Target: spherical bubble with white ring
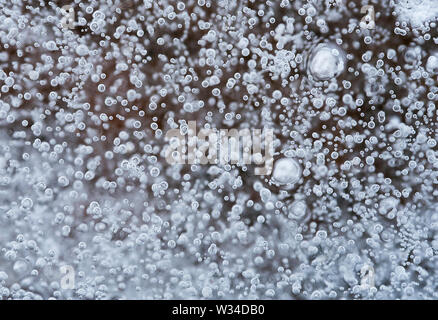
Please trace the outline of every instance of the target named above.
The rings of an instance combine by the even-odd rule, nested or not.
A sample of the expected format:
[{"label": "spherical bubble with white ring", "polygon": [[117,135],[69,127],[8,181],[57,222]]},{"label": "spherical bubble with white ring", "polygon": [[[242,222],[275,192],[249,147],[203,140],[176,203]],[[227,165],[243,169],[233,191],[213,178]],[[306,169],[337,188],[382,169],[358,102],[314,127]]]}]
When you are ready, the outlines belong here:
[{"label": "spherical bubble with white ring", "polygon": [[312,51],[310,57],[308,61],[308,71],[312,77],[316,80],[323,81],[332,79],[337,77],[344,71],[345,67],[345,55],[342,49],[336,45],[332,44],[318,44]]},{"label": "spherical bubble with white ring", "polygon": [[274,166],[272,177],[273,182],[280,185],[291,185],[297,183],[301,177],[302,173],[301,167],[299,163],[295,160],[291,158],[282,158],[277,160]]}]

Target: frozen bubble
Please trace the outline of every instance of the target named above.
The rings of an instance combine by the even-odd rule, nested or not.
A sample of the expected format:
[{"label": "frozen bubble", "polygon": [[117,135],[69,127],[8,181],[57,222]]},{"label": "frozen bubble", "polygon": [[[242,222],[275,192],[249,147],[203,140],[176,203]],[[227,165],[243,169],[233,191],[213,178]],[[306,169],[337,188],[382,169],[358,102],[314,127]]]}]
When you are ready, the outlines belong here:
[{"label": "frozen bubble", "polygon": [[37,71],[33,70],[32,69],[29,73],[29,78],[34,81],[38,79],[39,77],[39,73]]},{"label": "frozen bubble", "polygon": [[59,49],[57,46],[55,41],[51,40],[45,43],[46,49],[50,51],[55,51]]},{"label": "frozen bubble", "polygon": [[204,287],[202,290],[202,296],[206,298],[208,298],[212,297],[212,289],[209,287]]},{"label": "frozen bubble", "polygon": [[426,66],[426,70],[431,73],[435,73],[434,74],[438,73],[438,52],[437,54],[430,56],[427,61]]},{"label": "frozen bubble", "polygon": [[379,202],[381,203],[380,204],[378,210],[380,214],[385,215],[394,210],[396,210],[396,208],[399,202],[399,200],[393,197],[387,197],[389,198],[385,198]]},{"label": "frozen bubble", "polygon": [[19,260],[15,262],[13,266],[13,270],[18,274],[24,274],[27,270],[28,265],[27,264],[24,260]]},{"label": "frozen bubble", "polygon": [[87,46],[83,44],[81,44],[76,47],[76,54],[80,55],[78,56],[83,56],[87,55],[89,51]]},{"label": "frozen bubble", "polygon": [[309,71],[312,76],[317,80],[328,80],[336,77],[340,75],[343,71],[345,67],[345,56],[341,48],[331,44],[320,44],[312,50],[309,61]]},{"label": "frozen bubble", "polygon": [[299,220],[303,220],[301,219],[305,218],[307,211],[307,206],[305,202],[301,200],[297,200],[292,203],[289,208],[289,216],[294,219]]},{"label": "frozen bubble", "polygon": [[289,158],[283,158],[276,161],[272,177],[274,182],[282,185],[287,184],[293,184],[297,182],[301,177],[301,168],[299,164],[296,160]]},{"label": "frozen bubble", "polygon": [[21,205],[23,209],[27,210],[31,208],[32,208],[33,204],[33,203],[32,199],[28,198],[24,198],[21,202]]}]

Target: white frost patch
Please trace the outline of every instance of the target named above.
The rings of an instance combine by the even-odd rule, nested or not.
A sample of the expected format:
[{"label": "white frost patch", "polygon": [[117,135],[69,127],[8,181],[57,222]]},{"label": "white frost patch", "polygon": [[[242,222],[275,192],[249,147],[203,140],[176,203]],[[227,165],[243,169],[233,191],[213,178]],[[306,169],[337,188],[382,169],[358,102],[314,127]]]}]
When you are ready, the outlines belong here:
[{"label": "white frost patch", "polygon": [[410,23],[412,27],[417,28],[421,27],[425,24],[432,21],[436,20],[438,16],[438,1],[434,0],[399,0],[396,4],[395,11],[400,21],[402,21]]}]

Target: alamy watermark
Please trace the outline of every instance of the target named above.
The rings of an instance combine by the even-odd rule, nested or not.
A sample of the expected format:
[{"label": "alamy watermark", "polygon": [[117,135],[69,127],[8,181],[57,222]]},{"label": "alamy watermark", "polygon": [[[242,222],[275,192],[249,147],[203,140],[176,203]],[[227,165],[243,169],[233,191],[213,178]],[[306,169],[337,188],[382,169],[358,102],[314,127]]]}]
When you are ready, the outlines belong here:
[{"label": "alamy watermark", "polygon": [[[187,126],[182,129],[172,129],[167,132],[165,137],[170,142],[165,152],[166,161],[170,164],[230,164],[245,165],[249,164],[264,165],[261,167],[256,167],[254,171],[255,175],[268,175],[272,172],[274,148],[273,144],[274,138],[273,129],[268,128],[260,129],[223,129],[203,128],[197,133],[196,121],[189,121]],[[262,140],[264,140],[264,149],[263,145]]]},{"label": "alamy watermark", "polygon": [[375,273],[374,268],[370,265],[365,264],[361,269],[360,271],[360,275],[361,279],[360,286],[361,288],[366,290],[367,289],[375,287]]},{"label": "alamy watermark", "polygon": [[61,279],[60,284],[61,289],[66,290],[76,289],[75,288],[75,271],[73,267],[69,265],[62,265],[59,269],[62,275]]},{"label": "alamy watermark", "polygon": [[375,29],[375,13],[374,6],[372,5],[363,5],[360,12],[366,16],[363,16],[359,25],[361,28],[366,29]]},{"label": "alamy watermark", "polygon": [[63,5],[65,6],[61,7],[61,12],[63,16],[61,20],[61,24],[62,28],[67,29],[74,29],[75,25],[75,12],[74,8],[70,5]]}]

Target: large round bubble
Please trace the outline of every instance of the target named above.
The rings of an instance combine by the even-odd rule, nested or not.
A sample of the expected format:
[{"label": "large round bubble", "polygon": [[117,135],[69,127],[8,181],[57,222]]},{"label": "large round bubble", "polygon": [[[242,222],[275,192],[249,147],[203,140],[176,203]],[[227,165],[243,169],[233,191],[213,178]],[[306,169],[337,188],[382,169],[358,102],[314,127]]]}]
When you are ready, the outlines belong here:
[{"label": "large round bubble", "polygon": [[319,44],[313,49],[309,60],[309,64],[308,68],[311,76],[316,80],[329,80],[337,77],[344,71],[345,67],[345,57],[342,49],[337,46],[330,44]]},{"label": "large round bubble", "polygon": [[296,183],[300,179],[302,174],[300,164],[295,160],[291,158],[281,158],[275,162],[272,178],[275,183],[282,185],[288,184],[291,185]]}]

